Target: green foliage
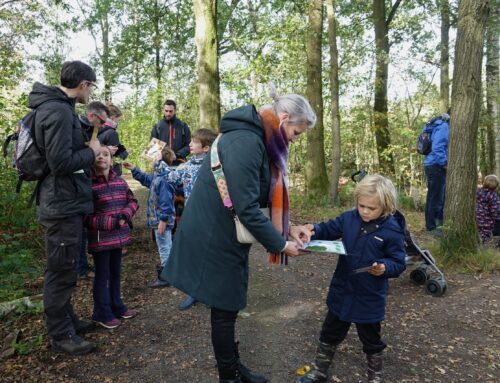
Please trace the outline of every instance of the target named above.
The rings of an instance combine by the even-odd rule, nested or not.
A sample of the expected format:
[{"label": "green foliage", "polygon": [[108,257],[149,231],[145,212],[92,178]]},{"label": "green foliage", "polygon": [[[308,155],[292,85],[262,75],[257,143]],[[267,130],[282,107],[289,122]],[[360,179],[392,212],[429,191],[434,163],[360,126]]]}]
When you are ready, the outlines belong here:
[{"label": "green foliage", "polygon": [[431,244],[425,244],[424,248],[429,249],[441,269],[446,272],[461,272],[477,274],[478,273],[500,272],[500,252],[496,249],[492,249],[482,248],[475,252],[468,249],[454,249],[451,252],[449,248],[443,248],[443,244],[439,242],[435,242]]},{"label": "green foliage", "polygon": [[44,339],[42,334],[39,334],[35,336],[30,338],[25,341],[22,341],[13,345],[13,347],[19,355],[27,355],[38,349],[42,346],[43,342]]}]

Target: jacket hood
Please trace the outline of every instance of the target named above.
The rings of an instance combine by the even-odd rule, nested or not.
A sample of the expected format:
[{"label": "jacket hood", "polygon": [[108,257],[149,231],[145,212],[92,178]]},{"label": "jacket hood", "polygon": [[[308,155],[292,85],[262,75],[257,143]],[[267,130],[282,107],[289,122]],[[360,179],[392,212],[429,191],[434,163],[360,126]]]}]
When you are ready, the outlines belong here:
[{"label": "jacket hood", "polygon": [[433,130],[437,127],[441,125],[446,123],[447,124],[450,118],[448,114],[443,114],[443,115],[436,117],[430,121],[426,124],[423,131],[427,133],[432,133]]},{"label": "jacket hood", "polygon": [[264,132],[261,126],[260,118],[256,110],[254,105],[247,105],[230,111],[224,115],[221,121],[220,128],[220,133],[225,133],[236,130],[249,130],[254,132],[264,137]]},{"label": "jacket hood", "polygon": [[47,86],[42,84],[36,81],[33,88],[28,97],[28,106],[32,109],[39,107],[43,103],[49,101],[55,101],[66,102],[74,107],[75,103],[75,99],[67,96],[59,87],[53,86]]}]

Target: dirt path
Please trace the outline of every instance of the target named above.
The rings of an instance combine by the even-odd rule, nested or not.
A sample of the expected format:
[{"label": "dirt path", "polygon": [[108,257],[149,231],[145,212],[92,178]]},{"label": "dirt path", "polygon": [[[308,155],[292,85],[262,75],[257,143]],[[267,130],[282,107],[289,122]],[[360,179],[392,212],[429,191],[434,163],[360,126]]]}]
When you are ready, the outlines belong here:
[{"label": "dirt path", "polygon": [[[145,285],[152,277],[158,255],[149,232],[140,228],[142,223],[136,222],[137,246],[124,258],[123,275],[123,295],[128,306],[139,310],[140,315],[114,330],[99,330],[86,336],[99,344],[98,352],[80,357],[51,354],[47,342],[39,352],[26,356],[17,356],[1,363],[0,382],[169,382],[176,383],[199,382],[214,383],[218,381],[210,340],[209,309],[200,303],[185,313],[176,308],[185,295],[173,288],[150,290]],[[427,295],[422,288],[409,283],[409,273],[405,272],[400,278],[391,282],[387,316],[383,326],[384,338],[387,344],[385,376],[387,382],[500,382],[499,361],[500,318],[498,304],[500,277],[496,275],[484,276],[448,275],[448,291],[444,297],[436,298]],[[273,383],[295,382],[295,368],[311,361],[326,308],[324,302],[335,263],[335,256],[319,255],[293,259],[287,267],[268,266],[264,250],[256,245],[251,251],[251,269],[248,307],[236,322],[243,363],[266,374]],[[354,326],[336,356],[330,382],[357,382],[365,379],[365,361]],[[80,281],[74,305],[81,316],[90,317],[92,279]],[[138,216],[145,215],[142,208]]]}]

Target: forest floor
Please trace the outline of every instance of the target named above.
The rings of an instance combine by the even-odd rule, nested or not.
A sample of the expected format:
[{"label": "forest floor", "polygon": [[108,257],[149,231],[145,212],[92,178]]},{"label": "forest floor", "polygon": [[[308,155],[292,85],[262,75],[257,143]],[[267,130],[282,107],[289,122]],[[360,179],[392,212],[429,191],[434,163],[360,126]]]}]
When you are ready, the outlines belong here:
[{"label": "forest floor", "polygon": [[[146,287],[146,283],[153,278],[158,256],[149,231],[144,228],[144,191],[137,191],[142,203],[135,222],[136,244],[123,259],[122,284],[125,303],[140,312],[138,316],[114,330],[98,329],[85,337],[98,345],[97,352],[78,357],[52,353],[45,337],[38,349],[27,355],[16,355],[0,362],[0,382],[81,382],[96,383],[121,382],[214,383],[218,381],[210,339],[209,309],[200,303],[189,310],[181,312],[177,308],[186,295],[172,287],[154,290]],[[386,382],[500,382],[500,311],[498,306],[500,294],[500,275],[495,275],[447,274],[448,287],[445,295],[437,298],[427,294],[422,287],[412,284],[407,271],[395,280],[391,280],[386,319],[383,323],[383,337],[387,344],[385,374]],[[250,278],[247,307],[236,322],[242,360],[246,365],[265,374],[274,383],[295,382],[297,368],[310,363],[314,355],[321,324],[326,312],[325,300],[336,257],[329,255],[313,255],[292,259],[287,267],[268,265],[263,247],[253,246],[250,256]],[[365,359],[354,326],[336,354],[329,382],[365,382]],[[79,281],[73,300],[77,313],[86,318],[92,315],[92,278]],[[16,325],[25,339],[43,330],[43,320],[40,314],[16,320]],[[432,239],[416,229],[414,233],[420,244],[429,243]],[[0,335],[4,337],[9,326],[9,319],[2,322]]]}]

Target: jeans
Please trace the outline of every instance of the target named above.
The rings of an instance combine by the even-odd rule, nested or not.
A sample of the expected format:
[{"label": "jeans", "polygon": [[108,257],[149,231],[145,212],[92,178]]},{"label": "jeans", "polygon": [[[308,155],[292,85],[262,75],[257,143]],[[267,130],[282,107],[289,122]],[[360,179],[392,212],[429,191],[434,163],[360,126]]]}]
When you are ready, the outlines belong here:
[{"label": "jeans", "polygon": [[171,230],[167,229],[165,230],[164,235],[160,236],[157,229],[154,229],[154,231],[159,253],[161,266],[164,267],[166,264],[170,255],[172,244],[172,237]]},{"label": "jeans", "polygon": [[[344,340],[348,333],[351,323],[342,321],[335,315],[329,311],[323,324],[320,336],[320,341],[332,345],[337,346]],[[376,323],[364,324],[356,324],[358,336],[363,345],[363,352],[367,354],[372,354],[380,352],[386,348],[386,344],[381,339],[381,328],[380,321]]]},{"label": "jeans", "polygon": [[238,312],[234,312],[211,308],[211,333],[212,343],[219,373],[219,377],[222,379],[231,379],[231,370],[235,368],[237,360],[235,346],[235,324]]},{"label": "jeans", "polygon": [[48,334],[55,339],[60,339],[75,333],[74,324],[76,317],[71,304],[71,297],[77,282],[76,265],[79,259],[83,224],[83,217],[79,215],[55,220],[39,219],[45,230],[45,244],[47,256],[47,267],[45,271],[43,291],[44,313]]},{"label": "jeans", "polygon": [[120,286],[121,258],[122,254],[122,248],[99,252],[93,254],[95,269],[95,276],[93,286],[94,309],[92,317],[93,321],[107,322],[124,314],[128,310],[121,299]]},{"label": "jeans", "polygon": [[446,169],[444,166],[436,165],[424,166],[427,181],[427,189],[428,187],[426,202],[425,213],[426,229],[430,231],[435,229],[443,223],[443,216],[445,197],[446,173]]}]

